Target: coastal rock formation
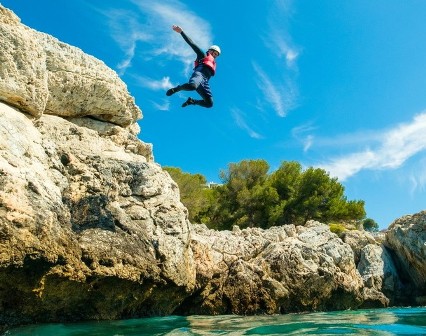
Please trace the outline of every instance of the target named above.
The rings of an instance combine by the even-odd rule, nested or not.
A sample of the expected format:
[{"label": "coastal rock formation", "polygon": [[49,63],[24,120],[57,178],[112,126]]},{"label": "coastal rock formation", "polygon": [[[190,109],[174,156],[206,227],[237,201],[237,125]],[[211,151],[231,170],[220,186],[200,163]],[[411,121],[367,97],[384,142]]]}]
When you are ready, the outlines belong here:
[{"label": "coastal rock formation", "polygon": [[237,226],[232,232],[209,230],[203,225],[195,225],[192,237],[192,245],[197,267],[197,289],[180,308],[183,313],[200,314],[227,314],[283,313],[292,312],[347,309],[360,306],[362,302],[362,280],[356,269],[352,249],[336,235],[330,231],[328,226],[311,220],[306,226],[286,225],[265,230],[258,228],[240,230]]},{"label": "coastal rock formation", "polygon": [[405,217],[392,224],[385,238],[354,230],[340,237],[330,231],[327,225],[311,221],[304,226],[286,225],[265,230],[254,228],[220,232],[189,223],[187,209],[182,205],[177,184],[154,160],[151,146],[137,138],[140,130],[136,121],[143,116],[121,79],[103,63],[75,48],[23,25],[13,13],[0,5],[0,221],[0,328],[25,323],[98,319],[116,319],[153,315],[180,314],[253,314],[384,307],[393,304],[420,302],[425,295],[425,213]]},{"label": "coastal rock formation", "polygon": [[[73,319],[77,316],[88,318],[115,318],[145,314],[170,314],[195,286],[195,267],[189,243],[190,229],[186,210],[180,202],[178,187],[158,165],[114,142],[114,138],[101,136],[94,130],[57,116],[43,115],[37,120],[1,103],[0,108],[0,249],[0,323],[10,323],[17,319],[22,321],[36,321],[40,315],[45,320]],[[130,140],[122,135],[120,143]]]},{"label": "coastal rock formation", "polygon": [[13,13],[0,5],[0,40],[2,44],[0,51],[0,100],[36,117],[40,117],[44,113],[70,117],[89,116],[123,126],[129,126],[141,117],[141,112],[128,92],[126,87],[114,71],[109,68],[101,61],[84,53],[79,49],[61,42],[51,36],[34,30],[20,23],[20,19]]},{"label": "coastal rock formation", "polygon": [[139,128],[135,121],[142,116],[126,86],[113,71],[94,58],[45,34],[39,33],[19,23],[19,19],[10,11],[0,6],[0,78],[0,276],[0,325],[47,321],[90,319],[106,319],[158,314],[170,314],[195,287],[195,264],[189,244],[190,228],[186,208],[181,204],[177,184],[153,161],[152,146],[137,139]]},{"label": "coastal rock formation", "polygon": [[389,228],[386,238],[386,242],[390,249],[395,252],[395,257],[400,269],[404,270],[404,280],[406,284],[410,289],[415,299],[415,304],[426,305],[426,210],[419,213],[402,217],[393,222]]},{"label": "coastal rock formation", "polygon": [[396,267],[391,252],[383,244],[386,237],[382,234],[373,235],[367,231],[355,231],[349,231],[344,234],[343,239],[345,243],[349,244],[354,252],[354,260],[357,266],[357,269],[363,280],[363,302],[362,307],[366,308],[382,306],[393,306],[402,299],[398,295],[402,292],[403,285],[399,276],[399,272]]}]

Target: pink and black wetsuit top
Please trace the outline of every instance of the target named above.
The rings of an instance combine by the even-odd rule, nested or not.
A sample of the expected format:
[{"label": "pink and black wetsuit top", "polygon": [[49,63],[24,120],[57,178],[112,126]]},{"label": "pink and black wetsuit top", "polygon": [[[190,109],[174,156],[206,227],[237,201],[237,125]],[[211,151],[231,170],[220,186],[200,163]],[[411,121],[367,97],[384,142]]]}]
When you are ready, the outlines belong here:
[{"label": "pink and black wetsuit top", "polygon": [[193,49],[197,56],[194,65],[194,71],[199,71],[208,79],[215,74],[216,67],[216,63],[214,57],[206,53],[200,48],[182,31],[181,34],[183,38],[192,49]]}]

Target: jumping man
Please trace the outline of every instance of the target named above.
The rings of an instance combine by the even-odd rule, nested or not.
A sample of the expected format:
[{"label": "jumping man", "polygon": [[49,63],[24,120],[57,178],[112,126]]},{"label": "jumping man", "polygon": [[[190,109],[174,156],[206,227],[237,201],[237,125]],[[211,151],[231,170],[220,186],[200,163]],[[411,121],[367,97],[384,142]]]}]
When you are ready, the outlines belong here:
[{"label": "jumping man", "polygon": [[172,28],[175,32],[180,33],[183,38],[194,51],[196,54],[196,59],[194,63],[194,70],[188,82],[170,89],[165,93],[168,97],[179,91],[191,91],[196,90],[199,95],[204,99],[200,100],[196,100],[190,97],[182,105],[183,108],[189,105],[197,105],[208,108],[213,107],[213,99],[209,84],[209,80],[211,76],[214,76],[216,69],[216,63],[215,59],[220,55],[220,48],[216,45],[212,45],[206,53],[201,49],[183,32],[182,28],[173,24]]}]

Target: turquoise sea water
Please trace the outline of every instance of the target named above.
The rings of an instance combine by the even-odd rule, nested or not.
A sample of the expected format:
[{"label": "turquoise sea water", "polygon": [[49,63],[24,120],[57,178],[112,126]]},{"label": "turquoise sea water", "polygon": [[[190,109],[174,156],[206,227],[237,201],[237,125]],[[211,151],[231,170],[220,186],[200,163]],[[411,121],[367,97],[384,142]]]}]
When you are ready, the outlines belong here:
[{"label": "turquoise sea water", "polygon": [[234,316],[230,315],[218,316],[196,316],[182,317],[176,316],[101,322],[95,322],[68,324],[48,324],[23,327],[8,331],[3,335],[12,336],[81,336],[85,335],[114,336],[141,335],[147,336],[160,335],[178,336],[189,335],[230,335],[234,336],[243,335],[426,335],[426,307],[420,308],[381,309],[320,313],[296,314],[265,316]]}]

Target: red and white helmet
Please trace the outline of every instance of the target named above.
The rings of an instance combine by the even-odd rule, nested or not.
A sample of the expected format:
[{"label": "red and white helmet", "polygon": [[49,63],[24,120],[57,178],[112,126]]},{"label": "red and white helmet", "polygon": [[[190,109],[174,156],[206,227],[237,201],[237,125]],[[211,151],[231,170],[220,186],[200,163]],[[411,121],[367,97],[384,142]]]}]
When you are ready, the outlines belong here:
[{"label": "red and white helmet", "polygon": [[215,45],[211,45],[213,46],[210,46],[208,50],[213,50],[217,52],[218,52],[219,56],[221,54],[221,50],[219,46]]}]

